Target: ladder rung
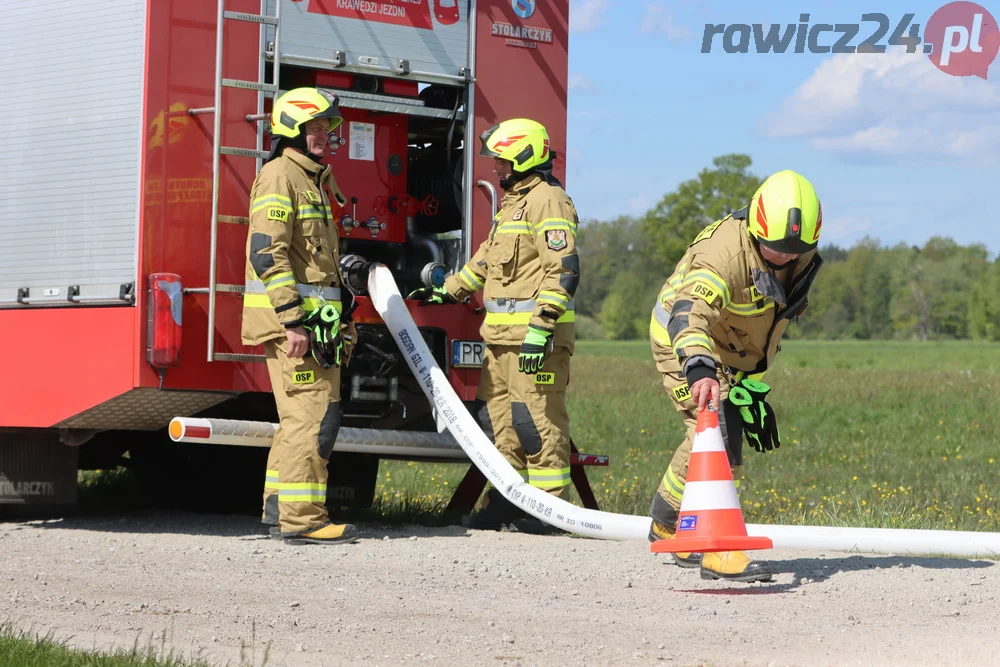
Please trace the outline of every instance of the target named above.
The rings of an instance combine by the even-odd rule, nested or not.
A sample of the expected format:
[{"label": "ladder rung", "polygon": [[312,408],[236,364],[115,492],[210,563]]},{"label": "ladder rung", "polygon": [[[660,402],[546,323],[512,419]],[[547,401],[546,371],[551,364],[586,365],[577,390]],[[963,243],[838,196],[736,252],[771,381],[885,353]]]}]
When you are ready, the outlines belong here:
[{"label": "ladder rung", "polygon": [[278,25],[278,19],[274,17],[241,12],[224,11],[224,18],[262,24],[274,25]]},{"label": "ladder rung", "polygon": [[249,217],[243,216],[217,215],[218,222],[233,224],[249,225],[250,220]]},{"label": "ladder rung", "polygon": [[245,289],[245,285],[227,284],[216,284],[216,292],[240,294],[244,293]]},{"label": "ladder rung", "polygon": [[265,159],[269,156],[269,152],[250,149],[226,147],[220,147],[220,154],[228,155],[257,158]]},{"label": "ladder rung", "polygon": [[258,82],[224,78],[222,81],[223,86],[241,89],[252,90],[274,93],[277,91],[277,85]]},{"label": "ladder rung", "polygon": [[264,355],[229,353],[217,353],[212,356],[215,361],[246,362],[266,362],[266,356]]}]

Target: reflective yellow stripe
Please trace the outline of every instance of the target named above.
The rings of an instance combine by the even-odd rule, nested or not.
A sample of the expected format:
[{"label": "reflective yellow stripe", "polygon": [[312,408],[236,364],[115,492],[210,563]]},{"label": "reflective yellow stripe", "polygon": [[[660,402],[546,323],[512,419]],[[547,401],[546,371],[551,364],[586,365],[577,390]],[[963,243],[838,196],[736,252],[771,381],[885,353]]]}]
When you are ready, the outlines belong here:
[{"label": "reflective yellow stripe", "polygon": [[306,483],[282,483],[278,490],[279,502],[326,502],[327,485],[324,483]]},{"label": "reflective yellow stripe", "polygon": [[747,304],[739,304],[731,303],[725,308],[734,314],[744,316],[750,316],[763,313],[774,307],[774,301],[770,301],[761,307],[757,307],[755,303]]},{"label": "reflective yellow stripe", "polygon": [[459,277],[473,290],[476,291],[483,288],[484,282],[478,278],[475,274],[470,271],[464,266],[459,273]]},{"label": "reflective yellow stripe", "polygon": [[570,467],[544,470],[529,469],[528,474],[528,481],[531,486],[542,489],[546,489],[559,488],[571,484]]},{"label": "reflective yellow stripe", "polygon": [[278,488],[279,470],[266,470],[265,477],[265,486],[268,488]]},{"label": "reflective yellow stripe", "polygon": [[650,336],[659,344],[666,347],[672,347],[671,344],[669,334],[656,318],[655,314],[651,316],[650,327]]},{"label": "reflective yellow stripe", "polygon": [[332,209],[327,206],[300,206],[297,215],[300,220],[304,219],[327,218],[332,217]]},{"label": "reflective yellow stripe", "polygon": [[683,336],[673,343],[673,348],[675,351],[686,347],[703,347],[711,351],[712,349],[712,343],[707,335],[695,333]]},{"label": "reflective yellow stripe", "polygon": [[[485,318],[485,323],[492,325],[511,325],[528,324],[533,314],[529,312],[501,313],[493,313],[487,312]],[[575,322],[575,310],[567,310],[562,316],[558,318],[557,323]]]},{"label": "reflective yellow stripe", "polygon": [[542,303],[549,303],[566,308],[569,304],[569,298],[558,293],[550,291],[543,291],[540,292],[537,302]]},{"label": "reflective yellow stripe", "polygon": [[[248,308],[273,308],[269,298],[266,294],[244,294],[244,306]],[[308,312],[319,308],[324,302],[318,298],[308,297],[302,297],[303,303],[302,308]],[[338,312],[342,312],[342,303],[338,301],[325,300],[325,304],[329,305],[333,305]]]},{"label": "reflective yellow stripe", "polygon": [[663,477],[663,484],[664,486],[670,494],[679,500],[682,500],[685,485],[677,479],[671,468],[668,468]]},{"label": "reflective yellow stripe", "polygon": [[559,218],[549,218],[541,221],[537,227],[537,233],[542,234],[547,231],[558,230],[562,230],[569,231],[575,237],[577,233],[577,225],[573,222],[567,219]]},{"label": "reflective yellow stripe", "polygon": [[285,272],[283,273],[276,274],[270,278],[262,281],[266,291],[270,292],[272,290],[282,286],[294,284],[295,281],[293,272]]},{"label": "reflective yellow stripe", "polygon": [[525,224],[503,223],[497,229],[497,234],[530,234],[531,230],[530,224],[526,223]]},{"label": "reflective yellow stripe", "polygon": [[277,207],[289,211],[293,211],[291,199],[280,195],[265,195],[254,200],[252,204],[251,213],[255,213],[265,208],[272,207]]}]

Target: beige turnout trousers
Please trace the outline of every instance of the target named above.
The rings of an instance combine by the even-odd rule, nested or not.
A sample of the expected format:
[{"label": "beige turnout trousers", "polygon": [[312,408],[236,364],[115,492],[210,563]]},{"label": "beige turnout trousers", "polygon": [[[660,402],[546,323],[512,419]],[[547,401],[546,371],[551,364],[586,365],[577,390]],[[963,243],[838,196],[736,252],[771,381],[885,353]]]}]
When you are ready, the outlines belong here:
[{"label": "beige turnout trousers", "polygon": [[518,370],[519,347],[487,345],[477,398],[485,401],[493,427],[495,444],[502,455],[530,484],[557,497],[564,497],[570,484],[570,444],[569,421],[565,398],[569,378],[570,354],[565,348],[557,348],[546,358],[543,370],[535,374],[525,374]]},{"label": "beige turnout trousers", "polygon": [[[671,530],[675,528],[685,486],[697,420],[697,405],[691,396],[687,381],[672,351],[652,341],[653,355],[662,377],[663,384],[675,408],[682,418],[686,429],[685,438],[676,450],[657,488],[657,496],[667,504],[660,503],[654,498],[651,514],[658,521]],[[720,426],[726,445],[732,473],[736,486],[740,486],[742,463],[742,437],[740,431],[739,417],[728,403],[727,398],[731,384],[729,376],[721,368],[717,374],[720,385],[720,401],[724,409],[719,411]]]},{"label": "beige turnout trousers", "polygon": [[287,340],[271,340],[264,343],[267,366],[280,420],[268,457],[264,493],[264,523],[279,524],[283,536],[288,536],[313,530],[329,523],[326,505],[328,472],[327,465],[335,443],[340,422],[340,369],[336,367],[325,369],[316,362],[308,351],[302,359],[292,359],[287,356]]}]

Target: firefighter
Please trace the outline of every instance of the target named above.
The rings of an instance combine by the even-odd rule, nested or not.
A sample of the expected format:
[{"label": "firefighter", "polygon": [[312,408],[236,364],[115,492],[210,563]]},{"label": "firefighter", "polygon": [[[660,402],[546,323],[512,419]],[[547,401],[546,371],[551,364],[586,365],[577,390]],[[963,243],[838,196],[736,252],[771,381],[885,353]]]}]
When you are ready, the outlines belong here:
[{"label": "firefighter", "polygon": [[[570,482],[570,436],[565,397],[575,340],[574,297],[579,281],[579,262],[575,241],[579,220],[573,203],[551,171],[554,156],[545,127],[534,120],[516,118],[492,126],[481,135],[481,156],[492,158],[504,197],[489,234],[470,261],[457,273],[448,277],[442,287],[416,289],[408,298],[420,298],[423,304],[459,302],[484,289],[485,318],[480,331],[486,347],[477,397],[486,403],[497,448],[529,484],[562,499],[567,495]],[[538,534],[556,532],[554,528],[514,507],[495,489],[488,490],[480,511],[463,517],[462,524],[469,528],[493,530],[507,529]]]},{"label": "firefighter", "polygon": [[346,201],[332,176],[330,166],[322,164],[330,134],[342,121],[336,98],[315,88],[297,88],[276,99],[271,114],[272,149],[251,190],[242,337],[244,345],[263,345],[280,423],[269,454],[265,479],[263,523],[271,525],[270,536],[295,544],[329,544],[355,541],[357,532],[353,525],[332,524],[326,508],[327,465],[340,427],[340,367],[349,355],[353,328],[343,322],[338,257],[338,235],[325,185],[341,206]]},{"label": "firefighter", "polygon": [[[734,480],[739,487],[744,432],[754,449],[766,453],[781,445],[773,414],[764,399],[769,389],[761,379],[773,362],[786,326],[807,307],[808,293],[823,260],[816,251],[822,223],[821,204],[809,180],[788,169],[769,176],[755,193],[748,206],[706,227],[695,237],[660,292],[651,317],[650,338],[653,356],[668,394],[687,427],[686,438],[676,451],[652,500],[650,541],[674,537],[687,473],[698,411],[711,401],[721,407],[719,417]],[[675,562],[682,567],[700,567],[702,578],[744,581],[769,581],[772,573],[768,562],[751,560],[740,551],[674,555]]]}]

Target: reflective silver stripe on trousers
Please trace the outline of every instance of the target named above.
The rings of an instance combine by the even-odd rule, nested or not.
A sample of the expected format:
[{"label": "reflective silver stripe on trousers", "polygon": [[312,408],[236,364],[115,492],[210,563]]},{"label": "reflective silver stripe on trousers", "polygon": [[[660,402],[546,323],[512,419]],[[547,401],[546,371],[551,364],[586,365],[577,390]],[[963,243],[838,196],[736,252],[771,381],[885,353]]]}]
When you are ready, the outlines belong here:
[{"label": "reflective silver stripe on trousers", "polygon": [[657,322],[666,330],[668,327],[670,319],[670,315],[664,308],[661,302],[658,299],[653,310],[653,314]]},{"label": "reflective silver stripe on trousers", "polygon": [[[296,283],[296,288],[299,294],[305,298],[321,298],[327,301],[339,301],[341,298],[341,292],[340,288],[329,287],[319,288],[308,284]],[[250,280],[245,282],[245,292],[248,294],[267,294],[263,282],[254,280]]]},{"label": "reflective silver stripe on trousers", "polygon": [[[535,299],[516,300],[514,299],[501,298],[494,300],[483,300],[487,313],[517,313],[534,312],[537,303]],[[566,307],[565,311],[571,311],[575,310],[575,299],[571,299]]]}]

